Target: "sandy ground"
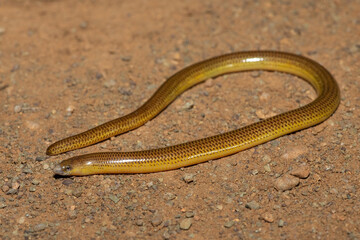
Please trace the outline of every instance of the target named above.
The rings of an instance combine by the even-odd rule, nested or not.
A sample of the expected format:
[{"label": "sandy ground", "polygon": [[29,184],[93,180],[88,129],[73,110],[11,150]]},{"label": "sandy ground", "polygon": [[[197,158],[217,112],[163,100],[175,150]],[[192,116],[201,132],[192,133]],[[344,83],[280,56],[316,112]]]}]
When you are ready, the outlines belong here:
[{"label": "sandy ground", "polygon": [[[314,1],[259,1],[217,0],[201,1],[135,0],[131,1],[91,0],[72,1],[42,0],[4,0],[0,5],[0,239],[157,239],[360,239],[360,151],[359,110],[360,102],[360,0]],[[133,111],[149,98],[159,85],[175,72],[192,63],[214,56],[231,52],[257,49],[286,51],[307,56],[323,64],[338,81],[342,96],[340,107],[332,117],[318,126],[295,133],[228,157],[183,169],[152,174],[92,176],[88,177],[64,178],[54,177],[52,169],[56,163],[70,156],[97,151],[132,151],[166,146],[217,134],[238,128],[265,117],[298,107],[314,100],[315,94],[309,85],[295,77],[280,73],[254,72],[234,74],[210,80],[187,91],[157,117],[141,128],[90,147],[53,157],[47,157],[44,152],[50,143]],[[296,171],[306,175],[287,191],[279,191],[274,188],[276,180]]]}]

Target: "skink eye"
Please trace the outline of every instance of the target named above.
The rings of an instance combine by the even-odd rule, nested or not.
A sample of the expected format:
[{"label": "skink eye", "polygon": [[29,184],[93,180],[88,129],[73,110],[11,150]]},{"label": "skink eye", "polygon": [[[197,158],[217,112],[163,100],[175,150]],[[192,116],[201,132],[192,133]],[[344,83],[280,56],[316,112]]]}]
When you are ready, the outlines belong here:
[{"label": "skink eye", "polygon": [[71,167],[68,165],[64,166],[63,165],[63,170],[67,172],[71,170]]}]

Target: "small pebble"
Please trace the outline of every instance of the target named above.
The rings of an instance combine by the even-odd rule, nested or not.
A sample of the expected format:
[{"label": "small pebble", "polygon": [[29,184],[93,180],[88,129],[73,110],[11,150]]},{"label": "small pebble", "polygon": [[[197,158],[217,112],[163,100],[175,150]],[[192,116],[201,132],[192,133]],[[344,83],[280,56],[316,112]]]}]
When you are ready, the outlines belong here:
[{"label": "small pebble", "polygon": [[270,96],[271,95],[265,92],[263,92],[259,97],[260,101],[268,101],[268,100]]},{"label": "small pebble", "polygon": [[22,108],[20,105],[16,105],[14,108],[14,112],[17,113],[21,112]]},{"label": "small pebble", "polygon": [[193,218],[195,215],[196,214],[192,211],[187,211],[185,214],[186,218]]},{"label": "small pebble", "polygon": [[291,171],[290,170],[290,174],[299,178],[304,179],[308,177],[310,173],[310,170],[309,166],[305,165],[301,166],[300,166],[296,168]]},{"label": "small pebble", "polygon": [[104,77],[103,76],[101,73],[97,72],[95,76],[98,81],[100,79]]},{"label": "small pebble", "polygon": [[0,209],[6,208],[8,206],[4,203],[0,203]]},{"label": "small pebble", "polygon": [[11,189],[7,191],[6,194],[9,195],[13,195],[18,193],[18,189]]},{"label": "small pebble", "polygon": [[47,223],[42,223],[35,225],[33,229],[35,232],[40,231],[41,231],[47,228],[48,224],[47,226]]},{"label": "small pebble", "polygon": [[28,174],[34,173],[33,172],[30,168],[26,167],[24,168],[23,168],[22,172]]},{"label": "small pebble", "polygon": [[12,189],[18,189],[20,186],[21,185],[17,182],[13,182],[11,186]]},{"label": "small pebble", "polygon": [[44,171],[45,170],[49,169],[49,165],[45,163],[43,166]]},{"label": "small pebble", "polygon": [[132,57],[130,56],[122,56],[121,59],[122,61],[127,62],[131,61]]},{"label": "small pebble", "polygon": [[162,218],[159,216],[158,215],[154,216],[154,217],[151,221],[152,226],[156,227],[160,225],[162,222]]},{"label": "small pebble", "polygon": [[5,28],[1,27],[0,28],[0,35],[4,34],[5,32]]},{"label": "small pebble", "polygon": [[82,22],[81,22],[79,26],[81,27],[79,28],[86,29],[88,26],[88,22],[84,21]]},{"label": "small pebble", "polygon": [[183,230],[187,230],[191,227],[192,223],[192,219],[190,218],[185,218],[187,219],[183,219],[180,223],[180,229]]},{"label": "small pebble", "polygon": [[76,188],[72,193],[73,196],[77,198],[81,197],[82,193],[82,189],[80,188]]},{"label": "small pebble", "polygon": [[274,222],[274,218],[272,214],[268,212],[266,212],[262,214],[261,218],[265,221],[269,223],[270,223]]},{"label": "small pebble", "polygon": [[186,183],[190,183],[195,181],[195,178],[196,174],[189,173],[185,173],[187,174],[184,174],[183,179]]},{"label": "small pebble", "polygon": [[75,108],[74,106],[70,105],[66,108],[67,116],[73,115],[71,114],[74,112]]},{"label": "small pebble", "polygon": [[269,164],[267,164],[264,166],[264,170],[267,172],[271,172],[271,168]]},{"label": "small pebble", "polygon": [[42,156],[38,156],[34,159],[39,162],[46,160],[44,159],[46,158]]},{"label": "small pebble", "polygon": [[286,191],[284,190],[289,190],[293,188],[299,184],[300,182],[299,178],[293,176],[288,174],[283,175],[283,176],[276,179],[274,185],[277,190]]},{"label": "small pebble", "polygon": [[262,159],[262,161],[266,163],[270,163],[271,161],[271,157],[268,155],[264,155]]},{"label": "small pebble", "polygon": [[252,201],[250,202],[245,204],[245,207],[252,210],[256,210],[260,208],[260,206],[256,201]]},{"label": "small pebble", "polygon": [[2,191],[5,192],[6,192],[10,189],[9,186],[5,185],[2,186]]},{"label": "small pebble", "polygon": [[71,185],[74,181],[73,180],[69,178],[70,179],[66,179],[61,183],[66,186],[67,186]]},{"label": "small pebble", "polygon": [[113,201],[115,204],[119,202],[120,201],[120,197],[119,199],[116,195],[110,194],[109,197],[109,199]]},{"label": "small pebble", "polygon": [[40,127],[39,123],[32,121],[27,120],[25,123],[26,127],[30,129],[30,130],[34,130],[39,128]]},{"label": "small pebble", "polygon": [[193,108],[194,106],[194,102],[192,101],[188,101],[190,102],[186,102],[183,106],[182,109],[187,110],[189,110]]},{"label": "small pebble", "polygon": [[32,186],[29,188],[30,193],[31,192],[35,192],[36,190],[36,188]]},{"label": "small pebble", "polygon": [[233,221],[229,221],[225,223],[224,226],[226,228],[230,228],[236,223]]},{"label": "small pebble", "polygon": [[76,219],[77,217],[77,212],[74,210],[70,210],[68,214],[70,219]]},{"label": "small pebble", "polygon": [[40,184],[40,180],[34,179],[32,181],[33,186],[34,185],[39,185]]},{"label": "small pebble", "polygon": [[163,234],[163,238],[166,240],[170,239],[171,237],[168,231],[165,231]]},{"label": "small pebble", "polygon": [[283,227],[285,223],[281,218],[278,223],[278,227]]},{"label": "small pebble", "polygon": [[19,218],[17,222],[20,224],[23,224],[25,221],[25,217],[23,216]]},{"label": "small pebble", "polygon": [[144,225],[144,221],[141,219],[140,219],[136,221],[136,225],[139,226],[143,226]]},{"label": "small pebble", "polygon": [[261,75],[261,71],[253,71],[252,70],[251,75],[253,78],[257,78]]},{"label": "small pebble", "polygon": [[338,194],[338,190],[335,188],[331,188],[330,191],[331,194]]},{"label": "small pebble", "polygon": [[172,200],[176,198],[176,195],[172,193],[169,192],[164,194],[164,199],[168,200]]},{"label": "small pebble", "polygon": [[110,88],[116,85],[116,81],[113,79],[109,79],[111,80],[106,81],[103,83],[104,87],[109,88]]}]

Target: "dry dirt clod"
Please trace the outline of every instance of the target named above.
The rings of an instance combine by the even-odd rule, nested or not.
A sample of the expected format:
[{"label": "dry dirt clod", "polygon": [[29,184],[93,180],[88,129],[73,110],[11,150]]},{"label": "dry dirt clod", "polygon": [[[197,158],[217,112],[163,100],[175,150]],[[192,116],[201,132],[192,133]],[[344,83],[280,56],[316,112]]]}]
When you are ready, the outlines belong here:
[{"label": "dry dirt clod", "polygon": [[293,176],[288,174],[283,175],[283,176],[276,179],[274,185],[276,189],[282,191],[289,190],[293,188],[299,184],[300,182],[299,178]]}]

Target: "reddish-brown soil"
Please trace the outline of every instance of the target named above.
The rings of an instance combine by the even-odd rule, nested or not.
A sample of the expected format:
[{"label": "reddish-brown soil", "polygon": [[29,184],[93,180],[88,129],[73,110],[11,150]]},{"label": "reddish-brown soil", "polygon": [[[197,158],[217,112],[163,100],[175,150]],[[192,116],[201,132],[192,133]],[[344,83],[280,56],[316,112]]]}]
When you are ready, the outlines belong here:
[{"label": "reddish-brown soil", "polygon": [[[35,0],[0,0],[0,239],[360,239],[360,124],[360,4],[358,0],[300,1],[194,0],[174,1],[164,0],[140,1],[83,0],[79,1]],[[235,129],[265,117],[298,107],[313,100],[316,94],[305,82],[286,74],[263,72],[252,72],[226,75],[199,85],[186,92],[157,117],[138,129],[90,147],[53,157],[47,157],[44,152],[50,143],[133,111],[149,98],[158,86],[174,73],[192,63],[214,56],[230,52],[263,49],[279,50],[305,55],[323,64],[336,78],[341,89],[342,101],[336,113],[322,124],[272,141],[228,157],[183,169],[151,174],[94,176],[67,178],[54,177],[52,169],[56,163],[70,156],[97,151],[132,151],[166,146],[213,135]],[[295,170],[311,173],[288,191],[275,190],[276,180]]]}]

